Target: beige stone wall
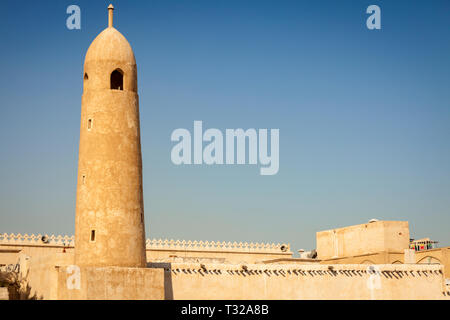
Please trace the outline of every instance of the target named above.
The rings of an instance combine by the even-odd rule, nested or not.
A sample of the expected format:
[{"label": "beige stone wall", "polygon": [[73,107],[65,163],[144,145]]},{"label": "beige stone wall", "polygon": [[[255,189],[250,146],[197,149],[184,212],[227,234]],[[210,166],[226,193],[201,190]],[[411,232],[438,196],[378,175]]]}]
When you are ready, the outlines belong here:
[{"label": "beige stone wall", "polygon": [[[288,258],[292,258],[292,252],[285,252],[275,253],[259,251],[225,251],[204,251],[173,249],[146,249],[147,262],[175,261],[179,260],[206,261],[236,263],[245,262],[252,263],[275,259]],[[4,245],[0,244],[0,265],[16,264],[20,253],[26,254],[32,257],[37,257],[46,256],[53,253],[62,253],[64,249],[68,253],[74,253],[74,247],[50,246],[38,245],[34,246],[30,245]]]},{"label": "beige stone wall", "polygon": [[173,261],[187,259],[208,260],[215,260],[218,262],[237,263],[244,262],[250,263],[261,262],[267,260],[276,259],[284,257],[288,258],[292,257],[292,252],[284,253],[282,252],[278,253],[254,252],[224,251],[194,251],[172,250],[147,250],[147,262],[156,262]]},{"label": "beige stone wall", "polygon": [[[242,265],[233,265],[219,264],[215,265],[185,264],[174,264],[166,264],[165,279],[166,284],[165,293],[165,299],[291,299],[295,300],[300,299],[448,299],[444,286],[442,270],[442,266],[379,265],[379,287],[376,282],[371,286],[371,275],[367,271],[368,266],[356,265],[246,265],[247,270],[242,269]],[[165,265],[154,264],[153,267],[161,267]]]},{"label": "beige stone wall", "polygon": [[450,247],[446,247],[442,248],[438,248],[429,250],[422,251],[418,251],[415,253],[416,263],[423,264],[433,263],[433,264],[438,262],[444,266],[444,274],[446,279],[450,279]]},{"label": "beige stone wall", "polygon": [[[388,252],[384,251],[375,253],[351,256],[338,258],[326,259],[320,261],[321,264],[401,264],[405,263],[405,252]],[[446,247],[442,248],[420,251],[413,252],[413,260],[415,264],[439,264],[443,266],[444,277],[450,280],[450,247]]]},{"label": "beige stone wall", "polygon": [[[31,260],[27,277],[30,295],[42,299],[448,299],[450,294],[445,285],[442,265],[387,265],[383,264],[374,266],[341,264],[329,265],[307,264],[238,264],[186,263],[151,263],[148,268],[94,267],[80,267],[80,289],[70,289],[66,282],[74,273],[66,268],[74,262],[74,254],[58,253]],[[376,267],[375,272],[370,272],[369,267]]]},{"label": "beige stone wall", "polygon": [[[247,262],[251,263],[277,259],[285,259],[292,258],[293,253],[291,252],[289,244],[259,243],[240,243],[205,241],[185,241],[161,239],[148,239],[146,242],[146,250],[147,262],[164,261],[173,262],[190,260],[191,261],[221,262],[234,263]],[[46,243],[41,242],[41,235],[30,235],[10,234],[0,234],[0,264],[11,264],[16,263],[19,254],[24,253],[30,256],[35,257],[45,256],[54,253],[61,253],[65,250],[68,254],[74,252],[74,237],[62,236],[48,236],[50,242]]]},{"label": "beige stone wall", "polygon": [[58,299],[58,278],[59,268],[70,265],[74,263],[74,254],[66,253],[50,253],[52,254],[31,257],[28,270],[23,270],[26,274],[26,285],[29,291],[28,297],[31,298],[38,299],[53,300]]},{"label": "beige stone wall", "polygon": [[21,251],[15,248],[6,248],[0,247],[0,268],[3,268],[9,265],[15,264],[17,263],[18,255]]},{"label": "beige stone wall", "polygon": [[110,267],[82,267],[80,270],[81,284],[80,289],[68,289],[67,282],[68,274],[62,267],[58,271],[58,299],[63,300],[160,300],[164,299],[164,269],[136,268]]},{"label": "beige stone wall", "polygon": [[389,264],[404,263],[404,253],[396,252],[376,252],[378,253],[365,254],[345,257],[326,259],[320,261],[321,264]]},{"label": "beige stone wall", "polygon": [[[11,261],[13,254],[25,253],[31,256],[29,267],[21,266],[21,273],[26,273],[29,296],[41,299],[450,299],[449,285],[445,285],[450,257],[450,247],[416,252],[414,258],[417,264],[404,264],[405,251],[386,251],[319,260],[293,259],[289,247],[272,244],[244,244],[212,242],[192,242],[165,240],[147,240],[150,264],[145,268],[109,267],[80,267],[81,289],[68,289],[67,280],[72,274],[67,272],[67,266],[75,264],[73,242],[65,246],[70,237],[51,237],[49,243],[39,243],[40,237],[29,237],[9,235],[0,239],[0,261]],[[369,271],[369,267],[375,268],[376,273]],[[437,261],[443,264],[429,264]]]},{"label": "beige stone wall", "polygon": [[384,251],[403,252],[403,250],[409,248],[409,227],[407,221],[378,221],[370,223],[329,230],[325,231],[317,232],[316,236],[318,259],[324,260],[334,258],[346,257],[358,255],[375,253]]},{"label": "beige stone wall", "polygon": [[[85,300],[104,299],[164,299],[164,269],[138,268],[110,267],[80,267],[76,273],[74,269],[67,268],[74,265],[74,254],[66,253],[57,253],[35,258],[31,258],[27,272],[25,285],[24,289],[29,291],[26,298],[49,300],[64,300],[68,299],[73,300],[81,299]],[[80,288],[68,287],[68,281],[69,277],[73,277],[75,273],[79,274],[80,284]]]},{"label": "beige stone wall", "polygon": [[277,265],[284,264],[298,264],[302,265],[309,264],[320,264],[320,260],[315,259],[299,258],[277,258],[275,259],[265,260],[261,263],[268,264],[279,264]]},{"label": "beige stone wall", "polygon": [[[19,245],[4,245],[0,244],[0,264],[15,264],[20,254],[25,254],[29,256],[38,258],[44,256],[46,256],[50,254],[63,253],[64,249],[68,253],[74,253],[74,247],[67,247],[65,248],[61,246],[41,246]],[[10,250],[15,252],[9,253],[2,250]]]}]

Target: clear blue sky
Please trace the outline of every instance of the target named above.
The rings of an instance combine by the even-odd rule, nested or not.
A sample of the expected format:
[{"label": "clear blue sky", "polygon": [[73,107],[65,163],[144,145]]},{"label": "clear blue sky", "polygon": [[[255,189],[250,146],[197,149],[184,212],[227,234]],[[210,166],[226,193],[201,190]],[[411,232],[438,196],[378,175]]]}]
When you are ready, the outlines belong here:
[{"label": "clear blue sky", "polygon": [[[409,221],[412,238],[428,236],[450,246],[450,1],[216,1],[161,1],[115,1],[115,25],[128,39],[134,50],[138,66],[143,161],[146,232],[148,237],[205,240],[290,242],[294,250],[315,248],[315,231],[367,222],[371,218]],[[74,234],[76,184],[83,66],[84,56],[91,42],[107,25],[107,1],[58,1],[3,1],[0,12],[1,60],[0,155],[0,232]],[[259,166],[175,166],[170,159],[172,131],[177,128],[192,128],[194,120],[203,120],[204,128],[280,128],[280,170],[276,176],[259,176]],[[366,7],[377,3],[382,9],[382,30],[370,31],[366,28]],[[66,29],[66,7],[75,3],[81,7],[81,30]]]}]

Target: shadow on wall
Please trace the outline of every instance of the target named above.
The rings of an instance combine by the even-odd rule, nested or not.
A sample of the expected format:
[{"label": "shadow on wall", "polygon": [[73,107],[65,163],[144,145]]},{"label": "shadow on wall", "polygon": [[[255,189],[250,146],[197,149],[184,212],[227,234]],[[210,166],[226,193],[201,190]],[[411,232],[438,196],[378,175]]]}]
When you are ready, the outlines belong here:
[{"label": "shadow on wall", "polygon": [[147,267],[150,268],[163,268],[164,270],[164,300],[173,300],[173,291],[172,278],[172,274],[171,263],[166,263],[160,262],[162,263],[147,263]]}]

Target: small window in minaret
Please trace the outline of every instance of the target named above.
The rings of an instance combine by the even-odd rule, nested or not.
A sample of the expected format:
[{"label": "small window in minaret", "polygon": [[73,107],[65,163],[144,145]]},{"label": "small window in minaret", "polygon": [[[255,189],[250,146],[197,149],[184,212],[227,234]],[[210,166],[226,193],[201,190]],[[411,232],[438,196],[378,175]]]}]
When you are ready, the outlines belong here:
[{"label": "small window in minaret", "polygon": [[90,241],[93,242],[95,241],[95,230],[91,230],[91,234]]},{"label": "small window in minaret", "polygon": [[92,119],[88,119],[88,124],[87,129],[90,131],[92,127]]},{"label": "small window in minaret", "polygon": [[84,75],[84,80],[88,80],[88,75],[86,72]]},{"label": "small window in minaret", "polygon": [[115,69],[111,74],[111,78],[110,82],[111,86],[111,89],[116,90],[123,90],[123,72],[119,69]]}]

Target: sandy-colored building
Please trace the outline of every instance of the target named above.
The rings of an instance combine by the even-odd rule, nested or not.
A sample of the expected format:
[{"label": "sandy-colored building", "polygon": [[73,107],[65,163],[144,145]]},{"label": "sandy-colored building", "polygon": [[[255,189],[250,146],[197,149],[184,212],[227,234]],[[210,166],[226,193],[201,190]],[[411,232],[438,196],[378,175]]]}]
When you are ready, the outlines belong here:
[{"label": "sandy-colored building", "polygon": [[[9,267],[10,272],[17,272],[22,280],[25,294],[22,298],[52,299],[448,299],[450,294],[448,286],[445,282],[445,266],[441,264],[394,264],[381,262],[372,264],[353,262],[344,263],[340,261],[325,263],[317,259],[303,259],[293,258],[290,251],[280,254],[270,250],[276,250],[277,244],[271,248],[250,248],[250,244],[244,244],[240,247],[228,247],[228,243],[219,243],[214,250],[199,247],[189,248],[186,241],[184,250],[181,242],[157,240],[148,242],[147,251],[150,257],[156,252],[155,259],[150,258],[145,268],[76,266],[74,256],[73,237],[51,237],[45,244],[39,236],[3,235],[0,239],[0,264],[12,263]],[[152,242],[161,245],[165,243],[165,248],[156,249],[157,245],[152,247]],[[222,258],[210,258],[220,254]],[[198,257],[201,252],[206,258]],[[173,252],[178,252],[177,256],[173,257]]]},{"label": "sandy-colored building", "polygon": [[366,254],[376,253],[385,251],[392,252],[403,252],[404,249],[409,249],[409,229],[408,222],[398,221],[375,221],[369,223],[330,230],[317,232],[316,237],[318,258],[322,260]]},{"label": "sandy-colored building", "polygon": [[411,245],[408,222],[404,221],[379,221],[375,220],[364,224],[340,228],[318,232],[316,233],[318,259],[324,264],[438,264],[442,264],[445,268],[445,278],[450,280],[450,247],[435,248],[419,250],[411,249]]}]

